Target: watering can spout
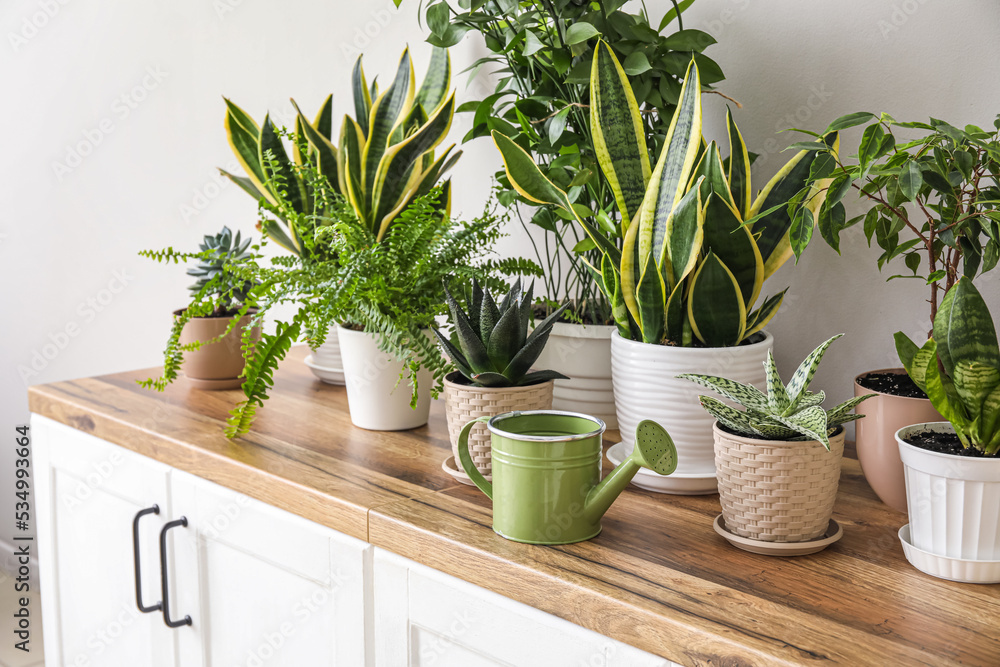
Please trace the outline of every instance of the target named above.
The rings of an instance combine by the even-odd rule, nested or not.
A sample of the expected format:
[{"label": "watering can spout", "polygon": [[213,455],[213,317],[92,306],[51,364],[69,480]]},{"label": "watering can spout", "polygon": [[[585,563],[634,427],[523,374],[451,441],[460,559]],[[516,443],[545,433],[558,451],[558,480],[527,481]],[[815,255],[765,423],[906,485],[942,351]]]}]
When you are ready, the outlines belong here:
[{"label": "watering can spout", "polygon": [[588,493],[585,503],[584,512],[589,521],[598,522],[615,500],[627,486],[641,467],[646,467],[662,475],[670,475],[677,467],[677,456],[674,444],[666,430],[655,422],[646,420],[637,425],[633,452]]}]

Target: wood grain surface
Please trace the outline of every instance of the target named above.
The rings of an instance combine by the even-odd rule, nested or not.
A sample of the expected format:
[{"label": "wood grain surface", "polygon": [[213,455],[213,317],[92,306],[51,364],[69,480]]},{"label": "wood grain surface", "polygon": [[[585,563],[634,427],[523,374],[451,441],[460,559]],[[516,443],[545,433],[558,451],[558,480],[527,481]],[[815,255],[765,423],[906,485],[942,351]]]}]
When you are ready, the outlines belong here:
[{"label": "wood grain surface", "polygon": [[361,539],[411,559],[684,665],[1000,665],[1000,587],[959,584],[924,576],[905,561],[896,534],[907,518],[879,502],[864,480],[857,462],[846,458],[834,517],[845,529],[844,539],[817,555],[775,559],[734,549],[712,531],[712,520],[720,512],[717,496],[690,497],[658,495],[631,487],[607,512],[602,535],[588,542],[554,548],[508,542],[492,532],[489,501],[476,489],[455,483],[439,466],[450,450],[441,404],[434,405],[429,426],[409,432],[368,432],[350,425],[344,390],[317,382],[301,362],[307,350],[296,347],[276,375],[276,386],[249,436],[230,442],[221,434],[226,412],[242,396],[238,391],[200,392],[188,389],[181,379],[163,395],[141,389],[133,382],[156,371],[142,371],[31,387],[31,410]]}]

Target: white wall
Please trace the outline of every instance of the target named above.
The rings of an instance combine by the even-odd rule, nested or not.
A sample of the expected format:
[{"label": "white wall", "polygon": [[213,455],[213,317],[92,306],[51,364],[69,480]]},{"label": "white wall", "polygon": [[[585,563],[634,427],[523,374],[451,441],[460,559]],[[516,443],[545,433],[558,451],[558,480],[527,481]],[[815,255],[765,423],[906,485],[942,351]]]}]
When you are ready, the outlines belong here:
[{"label": "white wall", "polygon": [[[0,13],[5,43],[0,44],[0,82],[7,93],[0,115],[5,132],[0,197],[0,312],[4,313],[0,354],[0,538],[10,534],[11,430],[27,418],[26,385],[156,365],[172,311],[184,303],[187,278],[180,267],[165,267],[137,257],[136,250],[171,245],[185,248],[224,225],[252,233],[256,208],[250,198],[219,180],[214,170],[233,161],[223,133],[224,94],[260,118],[266,109],[287,114],[291,95],[310,113],[332,91],[337,115],[348,111],[348,71],[359,49],[366,52],[366,71],[388,77],[404,44],[409,42],[421,64],[429,52],[415,20],[416,0],[406,0],[397,12],[390,0],[312,1],[216,0],[157,2],[57,0],[6,0]],[[989,123],[1000,108],[1000,47],[995,38],[1000,21],[1000,5],[979,0],[871,2],[701,0],[687,13],[686,24],[712,32],[721,42],[710,51],[729,76],[722,89],[745,105],[736,115],[752,149],[764,154],[754,174],[761,185],[782,160],[774,152],[793,138],[773,131],[794,124],[820,130],[833,117],[859,109],[886,110],[901,118],[942,117],[956,123]],[[859,229],[845,234],[843,259],[818,243],[798,266],[782,269],[770,288],[792,284],[788,300],[771,329],[778,339],[778,358],[786,373],[813,346],[835,331],[849,335],[833,349],[816,383],[837,399],[846,397],[856,372],[894,364],[890,334],[899,328],[915,334],[925,327],[922,288],[899,280],[885,286]],[[471,144],[455,176],[457,210],[478,213],[498,161],[488,141]],[[471,35],[453,53],[457,72],[480,53]],[[721,98],[708,103],[708,129],[719,129]],[[524,238],[511,237],[503,251],[530,254]],[[463,74],[457,81],[461,98],[480,97],[483,83],[467,91]],[[996,279],[980,283],[995,306],[999,303]],[[82,143],[94,145],[78,162],[67,155]],[[657,19],[669,3],[646,0]],[[467,127],[461,120],[451,136],[458,142]]]}]

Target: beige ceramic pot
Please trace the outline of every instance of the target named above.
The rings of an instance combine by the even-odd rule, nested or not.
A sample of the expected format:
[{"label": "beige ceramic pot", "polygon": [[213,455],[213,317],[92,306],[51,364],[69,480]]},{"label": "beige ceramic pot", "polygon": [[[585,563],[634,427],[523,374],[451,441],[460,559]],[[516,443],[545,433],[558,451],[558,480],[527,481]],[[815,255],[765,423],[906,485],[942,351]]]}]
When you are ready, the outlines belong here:
[{"label": "beige ceramic pot", "polygon": [[[464,378],[456,371],[445,376],[444,389],[447,422],[455,461],[459,461],[458,443],[461,430],[469,421],[481,417],[489,417],[514,411],[552,410],[554,380],[529,386],[496,388],[471,386],[458,381]],[[473,426],[468,439],[469,451],[478,470],[486,477],[492,474],[491,435],[486,423]]]},{"label": "beige ceramic pot", "polygon": [[838,488],[845,436],[843,427],[830,438],[830,452],[819,441],[779,441],[750,438],[725,432],[716,422],[714,426],[716,464],[721,506],[726,529],[739,536],[766,542],[802,542],[816,539],[825,534],[828,528]]},{"label": "beige ceramic pot", "polygon": [[872,373],[906,374],[903,368],[874,370],[860,375],[854,381],[854,396],[876,394],[877,398],[867,400],[856,408],[867,416],[856,422],[856,443],[859,462],[866,480],[881,500],[890,507],[901,512],[907,512],[907,499],[903,468],[895,433],[900,429],[910,425],[943,421],[943,417],[934,409],[929,399],[904,397],[875,391],[863,387],[858,381]]},{"label": "beige ceramic pot", "polygon": [[[202,346],[197,350],[185,352],[181,369],[193,387],[204,390],[219,390],[235,388],[241,386],[243,380],[240,376],[244,367],[244,361],[241,350],[241,338],[243,329],[250,321],[252,314],[248,314],[240,318],[238,326],[221,340]],[[197,341],[208,341],[223,334],[231,321],[231,317],[196,317],[185,323],[179,340],[182,345]],[[258,327],[254,332],[255,340],[259,339],[260,331]],[[175,316],[181,315],[183,310],[174,311]]]}]

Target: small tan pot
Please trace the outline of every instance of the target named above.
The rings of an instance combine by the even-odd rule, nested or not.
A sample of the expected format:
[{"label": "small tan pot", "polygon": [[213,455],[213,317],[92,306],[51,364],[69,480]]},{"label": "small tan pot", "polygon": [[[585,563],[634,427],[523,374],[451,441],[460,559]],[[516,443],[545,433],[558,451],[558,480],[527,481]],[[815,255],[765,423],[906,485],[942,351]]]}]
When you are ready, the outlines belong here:
[{"label": "small tan pot", "polygon": [[[492,416],[512,411],[547,410],[552,408],[554,382],[550,380],[543,383],[521,387],[496,388],[472,386],[455,381],[462,377],[457,371],[448,374],[444,380],[444,390],[447,422],[455,461],[459,461],[458,450],[458,439],[463,426],[472,419],[485,416]],[[478,424],[472,428],[469,438],[469,449],[478,470],[491,480],[491,436],[485,424]]]},{"label": "small tan pot", "polygon": [[875,393],[877,398],[867,400],[857,407],[866,417],[856,422],[856,443],[859,462],[866,480],[881,500],[890,507],[901,512],[907,512],[907,504],[904,471],[895,434],[901,428],[915,424],[945,421],[928,399],[903,397],[870,390],[862,386],[858,381],[872,373],[906,374],[903,368],[872,370],[855,378],[854,393],[856,397]]},{"label": "small tan pot", "polygon": [[721,505],[726,528],[739,536],[767,542],[799,542],[817,539],[827,531],[838,489],[845,434],[843,427],[830,438],[831,450],[827,451],[819,441],[777,441],[748,438],[723,431],[716,422],[714,427],[715,441],[715,456]]},{"label": "small tan pot", "polygon": [[[224,339],[203,346],[197,350],[185,352],[181,370],[194,388],[205,390],[219,390],[235,388],[241,386],[243,380],[239,376],[245,366],[241,351],[241,338],[243,329],[250,321],[252,314],[248,314],[240,318],[238,325]],[[182,345],[196,341],[208,341],[220,335],[227,329],[231,317],[196,317],[186,322],[179,338]],[[255,341],[259,339],[260,331],[258,327],[254,332]],[[183,314],[183,309],[174,312],[175,317]]]}]

